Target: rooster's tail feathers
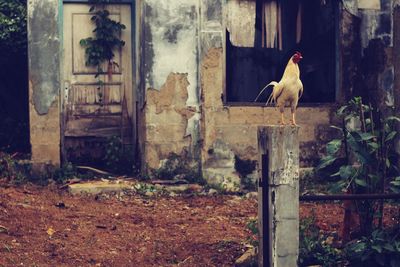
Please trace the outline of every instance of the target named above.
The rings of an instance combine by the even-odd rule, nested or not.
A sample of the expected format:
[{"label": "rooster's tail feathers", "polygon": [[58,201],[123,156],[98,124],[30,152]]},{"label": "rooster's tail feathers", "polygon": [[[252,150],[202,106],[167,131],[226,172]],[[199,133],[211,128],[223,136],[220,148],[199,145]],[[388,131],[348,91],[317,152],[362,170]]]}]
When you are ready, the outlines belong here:
[{"label": "rooster's tail feathers", "polygon": [[[266,89],[270,86],[272,86],[270,85],[276,86],[278,83],[274,81],[271,82],[264,87],[257,96],[255,100],[253,101],[256,102],[257,100],[264,91]],[[269,99],[270,101],[271,96],[270,96],[267,101],[268,104]]]}]

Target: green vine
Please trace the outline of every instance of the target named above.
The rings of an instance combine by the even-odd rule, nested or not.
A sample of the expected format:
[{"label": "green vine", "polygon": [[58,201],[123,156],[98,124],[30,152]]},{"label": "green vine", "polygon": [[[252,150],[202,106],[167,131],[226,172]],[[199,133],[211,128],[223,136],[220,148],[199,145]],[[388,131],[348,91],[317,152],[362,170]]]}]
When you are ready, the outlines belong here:
[{"label": "green vine", "polygon": [[92,5],[89,10],[89,12],[94,15],[91,18],[91,22],[95,24],[95,29],[93,30],[94,36],[83,39],[80,40],[80,45],[85,48],[86,66],[92,66],[96,67],[96,72],[95,77],[97,80],[99,100],[101,106],[103,102],[101,90],[105,83],[100,78],[101,74],[105,73],[102,67],[105,62],[107,62],[107,68],[106,72],[108,76],[111,81],[113,69],[120,66],[114,61],[114,50],[123,47],[125,43],[120,37],[121,33],[126,27],[125,25],[110,18],[110,13],[106,8],[106,3],[111,1],[109,0],[91,0]]}]

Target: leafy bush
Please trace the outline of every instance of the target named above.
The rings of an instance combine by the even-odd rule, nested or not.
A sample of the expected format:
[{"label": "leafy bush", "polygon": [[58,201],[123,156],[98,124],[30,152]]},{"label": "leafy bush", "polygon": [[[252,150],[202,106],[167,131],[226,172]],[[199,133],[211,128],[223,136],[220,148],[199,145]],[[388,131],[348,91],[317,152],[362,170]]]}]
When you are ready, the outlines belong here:
[{"label": "leafy bush", "polygon": [[319,265],[326,266],[338,266],[338,262],[342,261],[342,255],[341,251],[333,247],[334,236],[323,233],[315,223],[315,217],[310,217],[300,221],[300,235],[299,239],[300,243],[299,258],[298,262],[299,266]]},{"label": "leafy bush", "polygon": [[[395,128],[395,123],[400,122],[399,118],[393,116],[383,117],[379,110],[375,109],[370,105],[363,105],[361,97],[356,97],[343,106],[337,111],[337,115],[342,119],[343,123],[342,128],[332,126],[340,131],[342,138],[330,141],[326,147],[327,156],[322,159],[320,164],[317,169],[322,170],[334,166],[335,171],[331,176],[339,178],[332,191],[349,191],[352,193],[384,193],[386,180],[391,179],[398,173],[397,167],[393,163],[395,156],[394,149],[394,139],[397,135]],[[374,228],[374,216],[383,213],[383,202],[377,205],[378,201],[367,200],[356,202],[360,220],[360,230],[363,235],[369,235]],[[334,165],[338,160],[342,160],[343,164],[339,167]],[[379,221],[379,226],[383,226],[381,217]]]},{"label": "leafy bush", "polygon": [[353,241],[346,246],[346,257],[349,262],[349,266],[358,267],[375,267],[379,266],[392,267],[396,267],[400,266],[400,229],[393,229],[385,231],[380,229],[373,231],[371,235],[367,237],[363,237],[359,240]]},{"label": "leafy bush", "polygon": [[22,52],[26,55],[27,37],[27,31],[26,27],[27,23],[26,14],[26,0],[0,0],[0,41],[2,49],[16,53],[17,52]]},{"label": "leafy bush", "polygon": [[255,247],[258,247],[259,243],[258,236],[258,222],[257,218],[252,218],[247,222],[246,227],[250,235],[249,236],[247,239],[250,244]]},{"label": "leafy bush", "polygon": [[19,184],[23,183],[27,181],[27,177],[26,174],[29,170],[24,169],[24,167],[19,165],[12,155],[6,153],[0,152],[0,178],[5,178],[10,182],[14,183],[15,184]]}]

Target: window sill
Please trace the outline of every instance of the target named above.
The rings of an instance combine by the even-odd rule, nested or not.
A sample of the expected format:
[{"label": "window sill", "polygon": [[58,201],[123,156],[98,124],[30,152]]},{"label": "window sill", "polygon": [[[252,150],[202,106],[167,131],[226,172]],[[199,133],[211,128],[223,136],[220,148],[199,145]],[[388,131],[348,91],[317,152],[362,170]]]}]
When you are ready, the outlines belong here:
[{"label": "window sill", "polygon": [[[265,107],[265,103],[257,102],[225,102],[224,105],[226,107]],[[338,107],[339,104],[335,102],[329,102],[327,103],[300,103],[298,104],[298,108],[303,108],[301,107],[310,108],[331,107]],[[270,104],[267,107],[275,107],[275,106]]]}]

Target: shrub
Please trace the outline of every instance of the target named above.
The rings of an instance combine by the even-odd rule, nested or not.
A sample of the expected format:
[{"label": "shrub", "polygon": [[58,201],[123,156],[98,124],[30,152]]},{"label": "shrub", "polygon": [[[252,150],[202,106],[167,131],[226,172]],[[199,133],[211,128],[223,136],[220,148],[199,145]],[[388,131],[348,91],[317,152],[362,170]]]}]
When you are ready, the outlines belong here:
[{"label": "shrub", "polygon": [[[326,147],[327,154],[321,161],[318,170],[323,170],[329,167],[334,166],[334,173],[330,176],[339,177],[339,181],[334,185],[333,191],[349,191],[354,194],[359,193],[384,193],[386,181],[395,177],[398,172],[397,167],[393,163],[395,155],[394,150],[394,139],[398,134],[395,129],[395,123],[400,122],[400,118],[392,116],[383,117],[380,111],[370,105],[363,104],[361,97],[356,97],[337,110],[337,115],[344,122],[341,128],[334,126],[343,136],[339,139],[335,139],[329,142]],[[379,213],[379,226],[382,227],[383,201],[364,200],[357,202],[357,209],[360,220],[360,230],[362,235],[370,235],[376,225],[374,225],[374,217]],[[334,164],[341,160],[341,165],[335,167]]]},{"label": "shrub", "polygon": [[319,265],[326,266],[338,266],[338,262],[342,261],[342,256],[341,251],[333,247],[333,242],[335,237],[322,232],[319,228],[315,223],[315,217],[310,217],[300,221],[300,233],[299,242],[300,240],[299,258],[298,262],[299,266]]},{"label": "shrub", "polygon": [[400,266],[400,229],[396,229],[382,230],[378,229],[373,231],[371,235],[352,242],[347,245],[345,250],[347,259],[350,265],[348,266],[361,267],[375,267],[379,266],[392,267],[396,267]]}]

